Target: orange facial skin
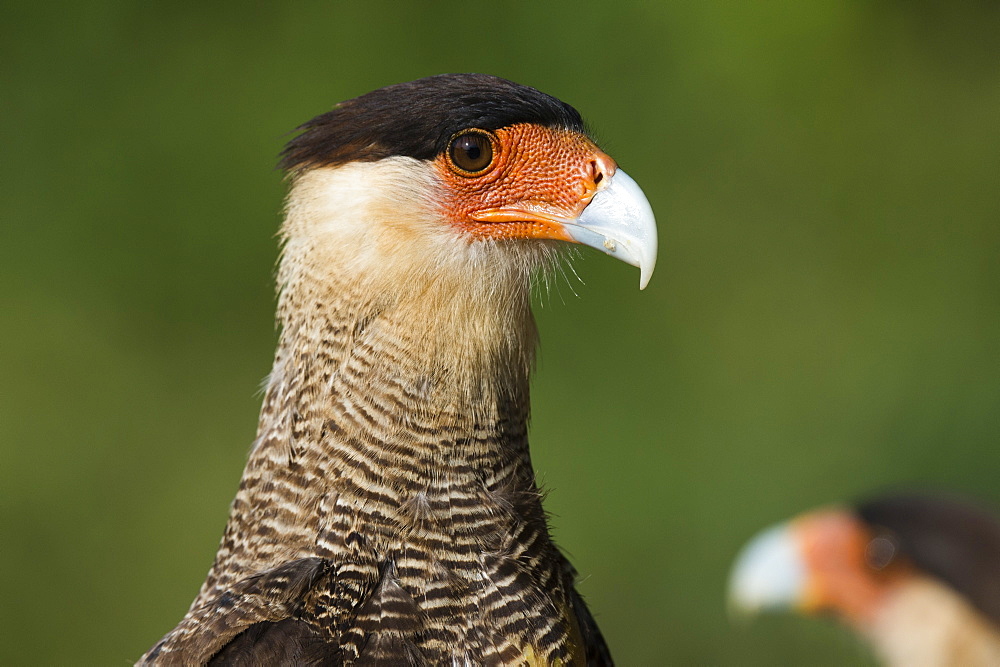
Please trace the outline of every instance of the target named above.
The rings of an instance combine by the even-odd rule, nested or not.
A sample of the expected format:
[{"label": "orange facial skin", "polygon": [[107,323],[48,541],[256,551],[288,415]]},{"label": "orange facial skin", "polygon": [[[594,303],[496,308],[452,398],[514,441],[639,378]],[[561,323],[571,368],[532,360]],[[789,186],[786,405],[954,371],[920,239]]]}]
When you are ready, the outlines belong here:
[{"label": "orange facial skin", "polygon": [[836,510],[826,510],[805,515],[793,521],[793,530],[806,563],[807,575],[806,591],[800,602],[800,608],[806,613],[829,612],[836,613],[855,625],[863,627],[875,616],[886,594],[898,583],[913,575],[913,568],[906,558],[896,554],[891,538],[874,534],[872,530],[850,513]]},{"label": "orange facial skin", "polygon": [[596,193],[601,182],[610,179],[617,167],[616,163],[585,136],[569,130],[547,128],[531,124],[516,124],[490,133],[493,138],[493,162],[481,175],[468,175],[454,164],[447,150],[435,159],[435,168],[445,185],[446,199],[442,203],[446,217],[458,228],[477,238],[509,238],[570,240],[561,222],[576,218]]}]

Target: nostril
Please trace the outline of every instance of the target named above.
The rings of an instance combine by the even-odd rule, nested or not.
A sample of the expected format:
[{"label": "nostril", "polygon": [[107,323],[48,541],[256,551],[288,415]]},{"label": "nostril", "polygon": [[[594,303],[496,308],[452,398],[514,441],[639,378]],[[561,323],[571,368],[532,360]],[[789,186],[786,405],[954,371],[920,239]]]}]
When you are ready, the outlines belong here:
[{"label": "nostril", "polygon": [[591,168],[593,175],[593,181],[595,185],[599,184],[603,180],[604,176],[602,171],[598,167],[597,161],[591,161]]}]

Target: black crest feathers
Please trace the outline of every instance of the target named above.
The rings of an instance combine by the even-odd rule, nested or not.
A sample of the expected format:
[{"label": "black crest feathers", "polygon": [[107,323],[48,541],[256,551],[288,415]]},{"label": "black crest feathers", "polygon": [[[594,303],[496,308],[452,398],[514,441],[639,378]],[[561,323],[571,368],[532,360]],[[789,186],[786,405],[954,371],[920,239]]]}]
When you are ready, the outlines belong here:
[{"label": "black crest feathers", "polygon": [[486,74],[444,74],[386,87],[340,103],[331,111],[318,116],[299,127],[300,134],[287,144],[281,155],[280,167],[291,172],[310,167],[339,165],[352,161],[373,161],[392,156],[404,156],[425,160],[430,159],[445,149],[450,138],[461,129],[474,128],[492,130],[518,123],[532,123],[584,132],[581,115],[571,106],[533,88]]}]

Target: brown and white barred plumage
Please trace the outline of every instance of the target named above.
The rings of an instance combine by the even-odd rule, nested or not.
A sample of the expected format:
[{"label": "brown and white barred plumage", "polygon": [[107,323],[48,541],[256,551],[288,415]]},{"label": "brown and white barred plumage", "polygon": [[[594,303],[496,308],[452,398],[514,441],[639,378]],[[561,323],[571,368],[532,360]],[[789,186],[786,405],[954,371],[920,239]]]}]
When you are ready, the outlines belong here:
[{"label": "brown and white barred plumage", "polygon": [[528,451],[529,381],[538,336],[529,303],[532,275],[554,261],[554,242],[535,239],[470,240],[441,224],[440,183],[421,158],[378,155],[370,159],[334,160],[295,172],[283,232],[284,248],[279,273],[281,338],[267,386],[256,439],[214,565],[184,620],[141,659],[147,664],[611,664],[604,641],[574,586],[574,570],[551,541]]}]

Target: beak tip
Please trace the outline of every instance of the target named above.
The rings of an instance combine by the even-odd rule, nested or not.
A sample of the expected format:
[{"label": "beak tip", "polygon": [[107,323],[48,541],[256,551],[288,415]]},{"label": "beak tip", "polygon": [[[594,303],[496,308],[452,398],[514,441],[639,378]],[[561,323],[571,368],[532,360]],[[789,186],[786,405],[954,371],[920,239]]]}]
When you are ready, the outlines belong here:
[{"label": "beak tip", "polygon": [[644,290],[648,284],[653,274],[656,265],[657,255],[657,241],[654,225],[653,232],[647,239],[646,245],[640,246],[640,257],[637,263],[640,270],[640,290]]},{"label": "beak tip", "polygon": [[653,270],[652,266],[647,267],[643,266],[645,267],[640,267],[640,282],[639,287],[640,291],[644,290],[647,286],[651,278]]}]

